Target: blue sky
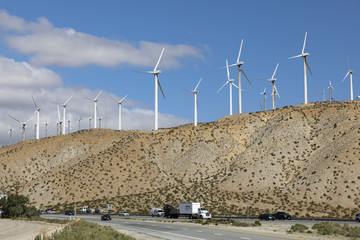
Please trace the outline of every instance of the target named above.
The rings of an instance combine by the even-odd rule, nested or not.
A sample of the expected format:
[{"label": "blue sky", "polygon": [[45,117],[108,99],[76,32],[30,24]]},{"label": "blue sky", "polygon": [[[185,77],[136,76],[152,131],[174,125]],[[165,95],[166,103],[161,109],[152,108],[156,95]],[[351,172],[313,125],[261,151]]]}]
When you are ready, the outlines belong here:
[{"label": "blue sky", "polygon": [[[31,99],[32,95],[42,108],[40,121],[55,125],[57,118],[56,102],[64,102],[69,96],[74,95],[68,106],[67,113],[72,122],[73,131],[77,130],[75,122],[79,115],[82,119],[81,129],[89,127],[86,118],[93,114],[93,104],[83,97],[94,98],[101,89],[105,92],[99,97],[99,114],[104,116],[103,127],[115,129],[117,125],[117,104],[108,97],[120,98],[129,95],[123,106],[123,129],[153,129],[154,87],[153,76],[134,72],[138,70],[152,70],[163,47],[166,48],[159,67],[163,72],[158,76],[166,96],[165,101],[159,94],[159,128],[193,122],[193,95],[182,89],[193,89],[202,76],[198,97],[198,122],[214,121],[229,114],[229,91],[227,86],[216,95],[217,90],[226,82],[226,69],[220,69],[228,58],[229,63],[234,63],[237,57],[241,39],[245,39],[240,60],[244,61],[243,69],[252,83],[242,80],[243,113],[260,111],[260,105],[263,101],[261,93],[266,86],[267,92],[267,109],[271,107],[270,83],[257,80],[270,77],[279,62],[276,85],[281,98],[276,100],[277,107],[303,104],[303,59],[287,59],[301,53],[305,32],[309,32],[305,51],[311,53],[307,60],[314,75],[308,75],[308,102],[322,101],[321,90],[325,91],[328,100],[328,84],[332,81],[335,101],[350,100],[349,79],[341,82],[347,71],[346,57],[350,58],[350,67],[360,76],[359,16],[360,2],[355,0],[335,1],[174,1],[52,1],[38,0],[32,1],[0,0],[0,55],[1,107],[0,126],[0,145],[9,144],[8,125],[14,128],[13,143],[21,139],[20,125],[10,118],[9,113],[22,121],[31,117],[35,109]],[[353,76],[354,96],[360,95],[360,77]],[[233,89],[233,113],[237,113],[237,89]],[[33,138],[32,119],[26,131],[27,139]],[[237,68],[230,68],[230,74],[237,85]],[[44,136],[44,124],[40,130],[40,137]],[[56,134],[55,127],[48,134]]]}]

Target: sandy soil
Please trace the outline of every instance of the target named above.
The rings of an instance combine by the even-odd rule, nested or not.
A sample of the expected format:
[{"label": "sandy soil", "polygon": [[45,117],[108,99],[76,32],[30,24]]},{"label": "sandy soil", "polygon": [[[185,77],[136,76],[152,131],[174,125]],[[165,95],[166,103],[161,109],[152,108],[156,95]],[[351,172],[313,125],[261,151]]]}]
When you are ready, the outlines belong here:
[{"label": "sandy soil", "polygon": [[52,231],[56,230],[57,225],[38,222],[30,222],[18,220],[2,219],[0,219],[0,240],[30,240],[37,236],[38,234],[50,231]]}]

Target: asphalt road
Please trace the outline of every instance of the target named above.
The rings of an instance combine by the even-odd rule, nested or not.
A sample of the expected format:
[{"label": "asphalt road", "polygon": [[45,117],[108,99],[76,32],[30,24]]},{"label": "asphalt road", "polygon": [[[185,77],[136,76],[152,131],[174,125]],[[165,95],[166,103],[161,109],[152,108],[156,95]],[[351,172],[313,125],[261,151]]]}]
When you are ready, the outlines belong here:
[{"label": "asphalt road", "polygon": [[[116,229],[130,231],[148,235],[156,238],[174,240],[221,240],[225,239],[230,240],[234,239],[239,240],[264,240],[287,239],[296,239],[300,240],[309,239],[316,239],[310,236],[299,236],[291,234],[284,234],[261,231],[257,231],[256,228],[249,228],[249,230],[243,230],[244,228],[203,225],[176,221],[166,221],[162,222],[150,221],[144,221],[144,218],[138,217],[125,218],[114,216],[111,221],[100,221],[100,215],[79,215],[76,217],[79,217],[90,222],[94,222],[103,225],[107,225]],[[281,221],[280,219],[279,224],[285,224],[289,226],[288,229],[293,225],[301,221]],[[43,215],[43,217],[50,218],[69,218],[68,216],[60,215]],[[302,220],[301,223],[307,225],[314,225],[313,221],[307,222]],[[269,222],[262,222],[264,226],[273,222]],[[157,220],[158,218],[146,218],[150,220]],[[241,220],[246,221],[254,222],[254,220]],[[355,221],[354,224],[358,224]],[[165,218],[160,218],[162,220]]]}]

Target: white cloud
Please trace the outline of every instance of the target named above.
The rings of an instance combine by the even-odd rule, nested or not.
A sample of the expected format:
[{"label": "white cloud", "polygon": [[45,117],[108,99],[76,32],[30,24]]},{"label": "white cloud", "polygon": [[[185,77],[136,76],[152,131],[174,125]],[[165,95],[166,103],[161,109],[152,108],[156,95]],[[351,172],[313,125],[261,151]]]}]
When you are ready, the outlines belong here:
[{"label": "white cloud", "polygon": [[[53,65],[76,67],[88,65],[111,66],[126,64],[150,67],[154,66],[162,48],[165,47],[164,59],[161,63],[161,67],[169,68],[180,66],[179,58],[190,57],[203,58],[200,50],[192,46],[184,44],[174,45],[162,43],[155,43],[144,41],[139,42],[136,46],[128,43],[99,37],[76,31],[70,28],[54,28],[47,19],[41,18],[36,22],[28,22],[18,17],[9,15],[4,11],[0,11],[0,29],[7,32],[6,41],[9,46],[20,52],[31,56],[30,62],[38,66]],[[16,31],[16,35],[11,33]]]},{"label": "white cloud", "polygon": [[[57,103],[63,104],[70,96],[74,96],[67,105],[66,121],[70,119],[72,128],[71,132],[78,131],[78,117],[82,118],[81,125],[81,129],[87,129],[89,124],[88,118],[93,115],[94,103],[86,98],[93,98],[97,95],[99,90],[93,91],[80,86],[63,87],[61,76],[48,69],[35,67],[28,63],[24,62],[19,62],[0,56],[0,84],[5,87],[0,88],[1,115],[0,116],[0,146],[9,144],[8,125],[16,129],[12,132],[13,136],[13,143],[21,140],[21,127],[19,123],[9,117],[11,115],[20,121],[24,122],[32,118],[27,124],[26,131],[26,139],[34,139],[34,124],[36,120],[34,116],[35,108],[31,98],[33,95],[37,104],[41,109],[40,114],[40,136],[45,137],[45,123],[48,123],[48,136],[56,134],[56,123],[58,119]],[[148,105],[131,100],[131,96],[128,96],[123,103],[122,121],[124,130],[145,130],[154,128],[154,111],[147,109]],[[103,116],[102,126],[111,129],[117,129],[118,123],[118,105],[110,97],[117,99],[124,96],[116,96],[108,92],[104,92],[99,96],[98,107],[98,116]],[[187,119],[179,118],[172,115],[159,113],[159,127],[163,128],[175,126],[189,122]],[[61,120],[63,116],[60,108]]]}]

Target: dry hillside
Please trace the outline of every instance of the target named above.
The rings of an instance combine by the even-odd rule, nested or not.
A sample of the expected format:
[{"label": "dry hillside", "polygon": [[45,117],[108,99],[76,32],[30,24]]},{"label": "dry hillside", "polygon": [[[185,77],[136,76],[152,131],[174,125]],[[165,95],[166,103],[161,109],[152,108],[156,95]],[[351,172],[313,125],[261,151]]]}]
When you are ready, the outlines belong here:
[{"label": "dry hillside", "polygon": [[17,182],[21,193],[29,196],[33,204],[41,208],[52,207],[62,210],[73,206],[74,182],[79,209],[84,204],[94,207],[104,207],[111,202],[116,210],[127,210],[131,212],[147,212],[150,208],[168,203],[176,205],[180,202],[191,201],[199,201],[215,214],[246,214],[247,210],[253,215],[267,211],[285,210],[296,216],[309,216],[352,217],[359,209],[358,203],[360,182],[360,117],[360,101],[351,102],[321,102],[282,108],[274,111],[260,112],[223,117],[215,122],[199,124],[196,128],[191,125],[187,125],[155,131],[120,131],[97,129],[80,131],[72,134],[22,142],[11,146],[5,146],[0,149],[0,191],[5,192],[14,191]]}]

